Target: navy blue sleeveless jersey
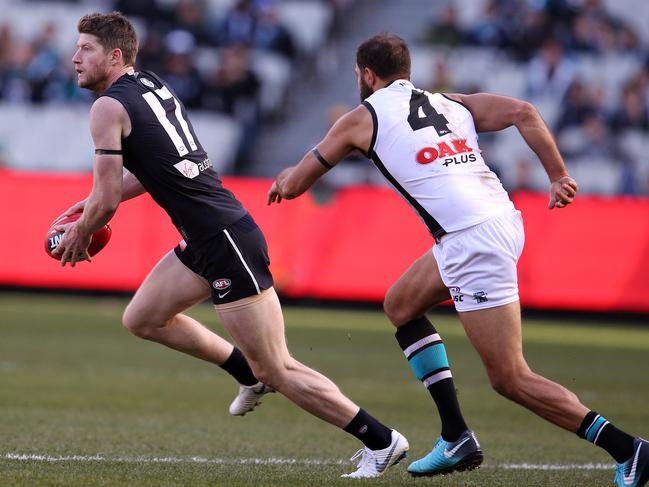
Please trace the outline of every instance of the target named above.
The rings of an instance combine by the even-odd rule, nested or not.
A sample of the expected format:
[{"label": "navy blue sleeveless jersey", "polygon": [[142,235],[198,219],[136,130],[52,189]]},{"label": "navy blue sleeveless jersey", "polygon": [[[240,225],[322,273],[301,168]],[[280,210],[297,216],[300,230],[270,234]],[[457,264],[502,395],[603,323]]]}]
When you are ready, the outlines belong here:
[{"label": "navy blue sleeveless jersey", "polygon": [[131,129],[129,136],[122,140],[124,166],[136,177],[151,196],[169,215],[173,223],[188,243],[199,244],[206,241],[225,227],[242,218],[248,212],[230,191],[223,187],[221,180],[200,143],[188,118],[184,107],[169,86],[154,73],[146,71],[124,74],[101,95],[113,98],[122,104],[130,117]]}]

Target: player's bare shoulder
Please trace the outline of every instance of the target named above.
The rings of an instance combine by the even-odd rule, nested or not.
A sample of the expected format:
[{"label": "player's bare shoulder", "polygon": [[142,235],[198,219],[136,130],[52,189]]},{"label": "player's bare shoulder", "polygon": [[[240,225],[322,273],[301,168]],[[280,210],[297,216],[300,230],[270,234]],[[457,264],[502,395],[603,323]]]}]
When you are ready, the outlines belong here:
[{"label": "player's bare shoulder", "polygon": [[90,124],[92,132],[113,129],[120,127],[122,137],[127,137],[131,130],[131,125],[128,113],[122,104],[116,99],[109,96],[100,96],[93,104],[90,111]]},{"label": "player's bare shoulder", "polygon": [[344,115],[338,120],[332,129],[348,140],[348,144],[365,152],[369,148],[373,132],[373,122],[371,113],[365,106],[361,104]]}]

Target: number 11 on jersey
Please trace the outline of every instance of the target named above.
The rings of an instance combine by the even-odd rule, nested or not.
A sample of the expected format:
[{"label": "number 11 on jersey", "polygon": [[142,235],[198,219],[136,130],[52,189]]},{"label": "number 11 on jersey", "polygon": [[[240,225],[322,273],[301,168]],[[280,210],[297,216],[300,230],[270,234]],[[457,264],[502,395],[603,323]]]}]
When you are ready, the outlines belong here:
[{"label": "number 11 on jersey", "polygon": [[179,102],[171,93],[165,85],[163,87],[152,92],[144,93],[142,96],[153,111],[156,117],[172,141],[180,156],[184,156],[190,152],[175,127],[168,118],[165,108],[161,104],[160,99],[165,100],[172,99],[174,103],[175,109],[174,114],[179,123],[187,141],[192,151],[197,150],[197,146],[189,128],[188,124],[182,115],[181,107]]}]

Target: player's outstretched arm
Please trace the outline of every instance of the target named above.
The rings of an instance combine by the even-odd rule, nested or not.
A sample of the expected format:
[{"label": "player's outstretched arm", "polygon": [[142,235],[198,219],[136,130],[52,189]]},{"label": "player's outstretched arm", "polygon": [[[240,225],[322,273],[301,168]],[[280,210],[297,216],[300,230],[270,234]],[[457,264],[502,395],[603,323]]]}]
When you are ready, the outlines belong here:
[{"label": "player's outstretched arm", "polygon": [[127,115],[122,105],[114,99],[106,97],[100,97],[93,105],[90,114],[90,127],[93,140],[96,149],[101,149],[109,153],[96,153],[93,168],[93,188],[85,203],[82,215],[76,222],[54,228],[65,232],[63,239],[53,254],[61,256],[61,265],[64,266],[68,261],[73,267],[77,261],[85,260],[90,261],[90,257],[87,251],[92,234],[108,223],[114,214],[122,198],[123,163],[120,151],[124,125]]},{"label": "player's outstretched arm", "polygon": [[315,181],[333,167],[354,149],[368,150],[373,130],[372,119],[370,113],[363,105],[359,106],[341,117],[332,127],[322,141],[318,143],[314,149],[306,154],[297,165],[285,169],[277,176],[268,193],[268,204],[280,203],[282,199],[292,199],[302,194],[315,183]]},{"label": "player's outstretched arm", "polygon": [[[146,189],[141,184],[137,178],[131,173],[125,170],[124,169],[122,184],[122,196],[121,201],[124,202],[145,193]],[[52,226],[66,217],[83,211],[88,200],[88,198],[86,198],[74,204],[54,219]]]},{"label": "player's outstretched arm", "polygon": [[[121,153],[96,153],[93,168],[93,187],[81,217],[78,221],[78,225],[83,232],[90,235],[105,225],[111,219],[122,199],[123,172],[123,159]],[[121,143],[125,121],[128,116],[121,103],[111,97],[100,97],[93,105],[90,114],[90,128],[95,148],[106,151],[122,151]]]},{"label": "player's outstretched arm", "polygon": [[474,95],[451,94],[450,97],[463,103],[473,115],[475,125],[478,132],[484,132],[501,130],[514,125],[529,146],[539,158],[550,180],[550,193],[549,208],[562,208],[571,203],[575,196],[578,188],[576,182],[569,176],[554,138],[537,110],[531,103],[514,98],[484,93],[472,94]]}]

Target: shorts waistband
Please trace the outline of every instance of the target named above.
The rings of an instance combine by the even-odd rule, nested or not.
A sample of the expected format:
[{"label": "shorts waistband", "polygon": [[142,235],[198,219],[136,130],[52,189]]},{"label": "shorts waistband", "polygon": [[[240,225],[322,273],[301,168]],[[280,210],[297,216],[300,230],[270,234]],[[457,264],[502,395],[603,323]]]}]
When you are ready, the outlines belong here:
[{"label": "shorts waistband", "polygon": [[474,230],[496,219],[509,216],[519,215],[521,213],[518,209],[514,209],[508,210],[498,214],[493,215],[489,218],[483,221],[465,228],[450,232],[443,235],[438,238],[434,238],[437,244],[443,242],[445,243],[461,235],[465,234]]}]

